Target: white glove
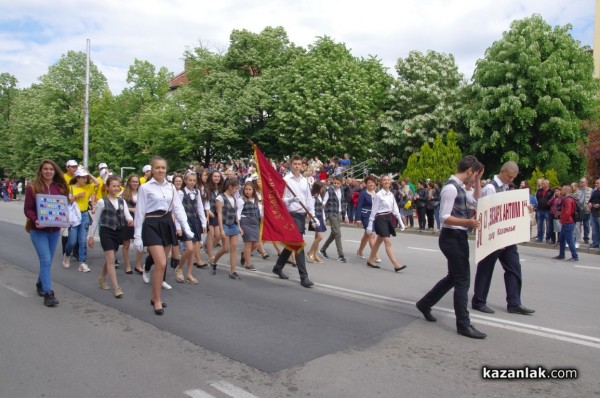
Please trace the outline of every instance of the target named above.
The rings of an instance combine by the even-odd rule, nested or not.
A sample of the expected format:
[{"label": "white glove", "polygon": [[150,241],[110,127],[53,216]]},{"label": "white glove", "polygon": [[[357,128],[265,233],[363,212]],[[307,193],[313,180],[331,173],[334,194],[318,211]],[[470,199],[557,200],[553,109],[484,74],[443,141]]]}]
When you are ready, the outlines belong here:
[{"label": "white glove", "polygon": [[320,223],[318,219],[317,218],[313,218],[312,221],[314,225],[315,228],[318,228],[320,225]]},{"label": "white glove", "polygon": [[139,252],[143,252],[143,250],[144,246],[142,241],[141,238],[135,238],[133,244],[135,249]]}]

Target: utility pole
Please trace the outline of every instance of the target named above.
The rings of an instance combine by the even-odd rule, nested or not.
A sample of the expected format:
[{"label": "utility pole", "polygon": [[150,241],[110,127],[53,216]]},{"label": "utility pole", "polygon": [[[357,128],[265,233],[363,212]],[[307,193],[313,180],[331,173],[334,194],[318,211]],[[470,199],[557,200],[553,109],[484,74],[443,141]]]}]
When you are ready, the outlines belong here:
[{"label": "utility pole", "polygon": [[87,39],[86,52],[86,66],[85,89],[84,118],[84,126],[83,149],[83,164],[84,168],[88,169],[89,151],[89,97],[90,75],[90,39]]}]

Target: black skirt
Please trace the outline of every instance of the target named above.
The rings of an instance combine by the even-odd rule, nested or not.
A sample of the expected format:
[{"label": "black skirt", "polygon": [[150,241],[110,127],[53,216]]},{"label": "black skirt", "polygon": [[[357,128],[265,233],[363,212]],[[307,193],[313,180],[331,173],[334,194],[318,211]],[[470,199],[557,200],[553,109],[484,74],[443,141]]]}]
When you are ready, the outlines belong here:
[{"label": "black skirt", "polygon": [[196,217],[188,217],[188,224],[190,228],[194,234],[194,237],[191,239],[184,234],[183,232],[183,236],[179,239],[182,241],[188,241],[197,242],[201,240],[202,230],[202,226],[200,220]]},{"label": "black skirt", "polygon": [[[134,227],[130,227],[126,225],[127,226],[124,226],[122,230],[123,232],[123,239],[124,241],[129,240],[133,240],[134,238]],[[131,216],[134,217],[134,214],[130,212]]]},{"label": "black skirt", "polygon": [[173,221],[171,212],[168,212],[163,215],[146,215],[142,228],[142,239],[144,246],[170,246],[178,243],[175,228]]},{"label": "black skirt", "polygon": [[123,239],[123,230],[121,229],[114,230],[110,228],[104,226],[100,226],[99,234],[101,246],[104,251],[118,251],[120,245],[122,245]]},{"label": "black skirt", "polygon": [[390,218],[394,216],[391,213],[379,214],[375,217],[374,224],[374,230],[377,235],[384,238],[392,236],[396,236],[395,230],[392,224],[392,219]]}]

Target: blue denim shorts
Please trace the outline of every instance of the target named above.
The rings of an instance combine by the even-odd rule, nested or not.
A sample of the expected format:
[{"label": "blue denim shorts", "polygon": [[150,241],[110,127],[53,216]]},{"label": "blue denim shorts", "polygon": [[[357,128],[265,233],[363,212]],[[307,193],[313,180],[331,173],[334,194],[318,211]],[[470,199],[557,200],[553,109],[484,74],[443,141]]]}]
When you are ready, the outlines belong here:
[{"label": "blue denim shorts", "polygon": [[239,235],[240,231],[239,230],[239,226],[236,224],[229,226],[225,224],[223,224],[223,229],[226,236],[230,236]]}]

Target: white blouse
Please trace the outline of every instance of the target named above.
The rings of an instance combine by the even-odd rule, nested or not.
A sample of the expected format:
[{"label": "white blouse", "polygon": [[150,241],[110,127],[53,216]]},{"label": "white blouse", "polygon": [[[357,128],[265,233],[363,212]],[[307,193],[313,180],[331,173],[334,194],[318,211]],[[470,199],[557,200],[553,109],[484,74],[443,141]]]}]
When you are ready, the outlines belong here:
[{"label": "white blouse", "polygon": [[174,186],[165,179],[160,185],[154,178],[139,187],[134,221],[135,225],[134,239],[141,239],[142,227],[147,213],[162,211],[172,211],[175,216],[178,223],[182,226],[186,236],[191,237],[193,233],[190,228],[187,221],[187,216],[181,202],[179,195],[176,195],[176,190]]},{"label": "white blouse", "polygon": [[391,213],[397,218],[402,229],[405,227],[402,220],[396,201],[392,192],[381,189],[375,194],[373,198],[372,209],[367,230],[373,231],[373,223],[377,215],[383,213]]}]

